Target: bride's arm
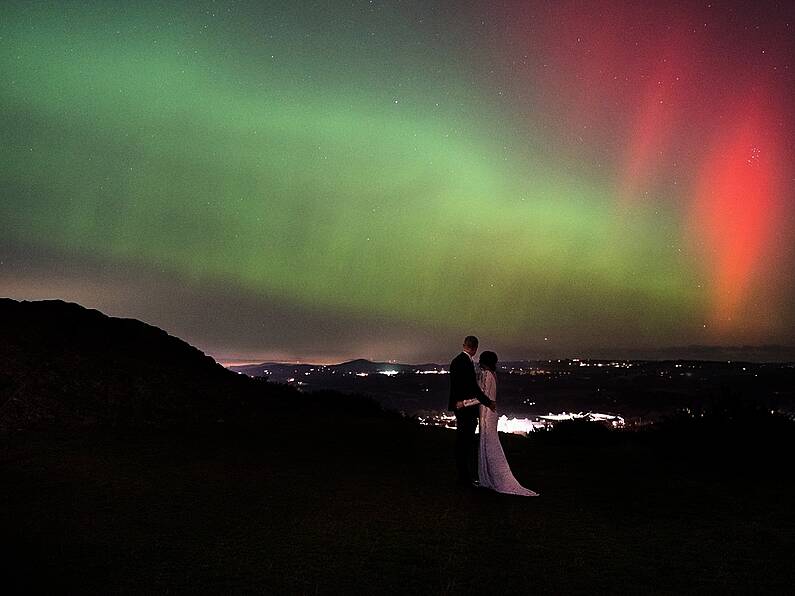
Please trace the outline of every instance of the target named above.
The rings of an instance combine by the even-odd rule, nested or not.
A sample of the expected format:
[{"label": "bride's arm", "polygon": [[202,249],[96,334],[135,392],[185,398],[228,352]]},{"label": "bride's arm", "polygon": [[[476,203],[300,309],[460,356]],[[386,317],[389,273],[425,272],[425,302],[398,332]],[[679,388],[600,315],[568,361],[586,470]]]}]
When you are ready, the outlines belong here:
[{"label": "bride's arm", "polygon": [[496,381],[494,373],[489,372],[484,375],[484,383],[483,392],[487,395],[489,399],[496,402]]}]

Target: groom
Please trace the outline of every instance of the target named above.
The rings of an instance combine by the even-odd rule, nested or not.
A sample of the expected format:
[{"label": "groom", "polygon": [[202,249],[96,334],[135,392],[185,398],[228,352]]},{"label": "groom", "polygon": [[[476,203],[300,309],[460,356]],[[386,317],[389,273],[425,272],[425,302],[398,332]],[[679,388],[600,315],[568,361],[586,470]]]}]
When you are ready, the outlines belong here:
[{"label": "groom", "polygon": [[479,409],[478,405],[464,406],[461,402],[473,398],[493,410],[497,407],[483,392],[478,385],[475,373],[473,358],[477,351],[478,343],[477,337],[467,336],[464,340],[462,352],[451,362],[449,371],[450,377],[450,391],[449,410],[454,411],[457,425],[456,438],[456,461],[459,486],[477,486],[477,444],[475,432],[479,416]]}]

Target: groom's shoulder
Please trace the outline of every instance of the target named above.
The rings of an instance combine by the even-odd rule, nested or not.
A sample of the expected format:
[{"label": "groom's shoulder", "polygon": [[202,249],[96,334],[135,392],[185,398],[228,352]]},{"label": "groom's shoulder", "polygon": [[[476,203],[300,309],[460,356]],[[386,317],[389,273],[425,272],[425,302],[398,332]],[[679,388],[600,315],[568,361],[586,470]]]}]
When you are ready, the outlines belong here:
[{"label": "groom's shoulder", "polygon": [[465,361],[469,360],[468,356],[463,352],[461,352],[451,361],[451,366],[460,364],[465,363]]}]

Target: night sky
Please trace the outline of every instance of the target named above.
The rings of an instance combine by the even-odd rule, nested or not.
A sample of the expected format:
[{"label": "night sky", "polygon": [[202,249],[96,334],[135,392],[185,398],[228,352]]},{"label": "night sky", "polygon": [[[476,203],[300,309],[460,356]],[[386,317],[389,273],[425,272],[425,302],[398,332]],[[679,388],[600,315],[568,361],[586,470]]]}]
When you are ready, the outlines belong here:
[{"label": "night sky", "polygon": [[690,345],[795,344],[795,72],[795,4],[791,2],[366,2],[188,2],[163,5],[104,1],[93,3],[2,3],[0,19],[0,294],[19,299],[60,298],[157,325],[221,359],[337,361],[357,357],[415,362],[449,359],[469,332],[503,357],[574,356]]}]

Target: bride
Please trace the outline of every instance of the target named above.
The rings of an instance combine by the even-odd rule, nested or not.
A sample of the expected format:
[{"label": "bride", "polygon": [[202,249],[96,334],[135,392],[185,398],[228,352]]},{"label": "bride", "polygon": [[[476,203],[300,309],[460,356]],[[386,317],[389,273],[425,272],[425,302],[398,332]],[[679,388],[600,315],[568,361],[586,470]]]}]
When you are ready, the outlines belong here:
[{"label": "bride", "polygon": [[[512,474],[499,439],[497,427],[498,417],[497,413],[481,405],[479,417],[479,429],[480,436],[478,474],[480,487],[490,488],[501,493],[526,496],[540,496],[536,492],[522,487]],[[489,351],[483,351],[479,357],[478,383],[485,394],[492,400],[496,401],[496,367],[498,359],[496,353]]]}]

